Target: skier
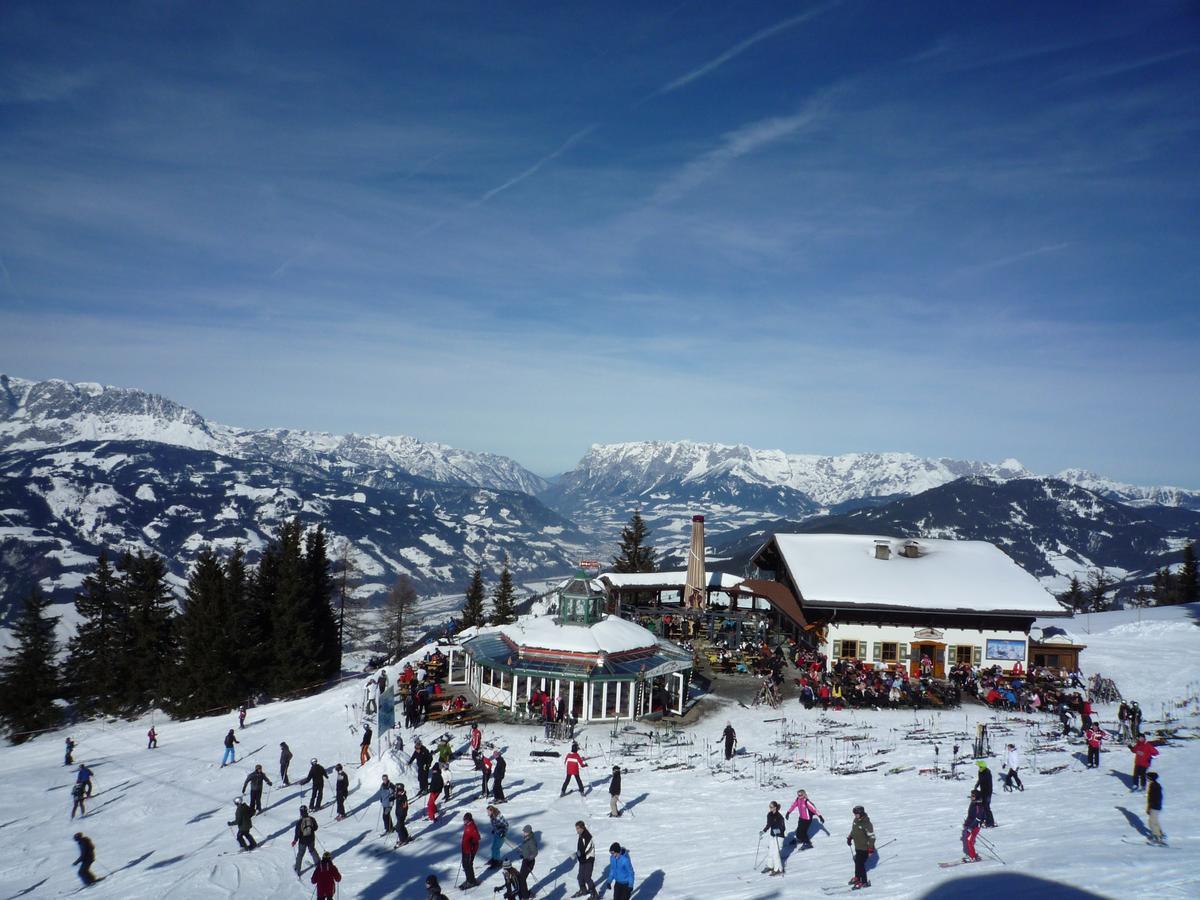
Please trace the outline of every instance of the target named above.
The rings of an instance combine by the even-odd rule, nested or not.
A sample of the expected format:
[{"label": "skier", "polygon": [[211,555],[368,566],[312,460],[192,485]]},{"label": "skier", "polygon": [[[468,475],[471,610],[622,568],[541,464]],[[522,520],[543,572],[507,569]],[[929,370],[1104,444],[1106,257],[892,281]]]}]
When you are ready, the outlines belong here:
[{"label": "skier", "polygon": [[619,802],[621,791],[622,774],[619,765],[614,765],[609,787],[610,801],[610,810],[609,817],[618,817],[622,814],[619,808]]},{"label": "skier", "polygon": [[995,827],[995,823],[991,808],[991,800],[993,792],[993,780],[991,771],[987,766],[986,760],[976,760],[979,771],[978,777],[973,789],[978,791],[983,805],[985,827]]},{"label": "skier", "polygon": [[244,704],[239,707],[238,715],[239,729],[244,729],[247,712],[247,706]]},{"label": "skier", "polygon": [[575,823],[577,838],[576,858],[579,864],[577,876],[578,890],[571,896],[575,898],[587,895],[590,900],[597,900],[597,891],[592,877],[595,863],[595,850],[593,838],[581,819]]},{"label": "skier", "polygon": [[490,793],[489,788],[489,783],[492,771],[492,763],[491,758],[486,755],[479,754],[476,750],[477,767],[480,772],[481,782],[481,791],[480,800],[487,799]]},{"label": "skier", "polygon": [[341,874],[333,862],[332,853],[324,852],[320,861],[313,871],[310,881],[316,885],[315,900],[334,900],[337,889],[336,885],[341,881]]},{"label": "skier", "polygon": [[436,764],[432,766],[430,775],[428,797],[426,809],[428,820],[432,822],[437,820],[437,801],[443,786],[441,770],[441,766]]},{"label": "skier", "polygon": [[493,762],[492,777],[492,798],[495,803],[501,803],[505,802],[506,798],[503,791],[503,781],[506,771],[506,761],[499,749],[496,749],[492,755]]},{"label": "skier", "polygon": [[496,868],[501,866],[503,842],[508,830],[507,820],[502,816],[496,806],[490,805],[487,809],[491,834],[491,847],[488,868]]},{"label": "skier", "polygon": [[315,811],[320,810],[322,805],[324,784],[327,774],[325,768],[320,765],[317,759],[313,758],[310,762],[310,769],[308,775],[298,784],[305,787],[311,780],[312,784],[309,806]]},{"label": "skier", "polygon": [[430,752],[417,737],[414,741],[414,750],[409,759],[409,764],[415,764],[417,771],[419,790],[418,797],[428,793],[429,772],[432,762],[432,756]]},{"label": "skier", "polygon": [[372,732],[371,725],[365,725],[362,740],[360,746],[360,768],[370,759],[370,745],[372,737]]},{"label": "skier", "polygon": [[153,724],[147,732],[148,741],[148,745],[147,749],[152,749],[157,748],[157,736],[155,728]]},{"label": "skier", "polygon": [[1163,791],[1159,781],[1158,772],[1148,772],[1146,776],[1149,780],[1149,784],[1147,792],[1147,814],[1151,835],[1148,841],[1159,844],[1165,844],[1165,837],[1159,819],[1162,808],[1163,798]]},{"label": "skier", "polygon": [[93,773],[85,764],[80,764],[77,771],[77,775],[76,784],[83,786],[86,797],[91,798],[93,791]]},{"label": "skier", "polygon": [[1010,792],[1015,788],[1019,791],[1023,791],[1023,784],[1019,776],[1018,771],[1022,762],[1020,751],[1016,748],[1015,744],[1009,743],[1007,747],[1006,766],[1004,790]]},{"label": "skier", "polygon": [[810,834],[813,818],[819,819],[823,825],[824,819],[808,796],[805,790],[799,789],[795,800],[787,812],[785,818],[790,818],[790,814],[794,810],[798,812],[798,821],[795,840],[801,850],[812,848]]},{"label": "skier", "polygon": [[860,805],[853,808],[854,819],[852,823],[851,830],[846,839],[847,846],[854,846],[854,854],[855,874],[849,883],[855,890],[871,886],[865,870],[868,857],[875,852],[875,834],[870,820],[863,807]]},{"label": "skier", "polygon": [[1138,733],[1139,741],[1129,748],[1134,755],[1133,785],[1132,790],[1145,789],[1147,781],[1146,775],[1154,757],[1158,755],[1158,750],[1147,739],[1145,733]]},{"label": "skier", "polygon": [[286,742],[280,742],[280,775],[283,786],[290,786],[288,771],[293,754],[292,753]]},{"label": "skier", "polygon": [[1143,714],[1138,701],[1132,701],[1129,712],[1131,735],[1140,735],[1140,728],[1143,718]]},{"label": "skier", "polygon": [[79,857],[72,863],[79,865],[78,875],[85,886],[91,885],[98,880],[89,869],[95,861],[95,848],[93,842],[81,832],[76,832],[74,837],[79,849]]},{"label": "skier", "polygon": [[614,842],[610,847],[610,863],[609,874],[614,886],[614,895],[613,900],[631,900],[635,876],[633,866],[627,850],[618,843]]},{"label": "skier", "polygon": [[440,741],[437,750],[438,762],[444,766],[448,766],[453,756],[453,752],[448,737],[443,737]]},{"label": "skier", "polygon": [[493,890],[498,891],[502,889],[504,892],[504,900],[518,900],[522,896],[521,891],[521,883],[519,874],[510,861],[505,861],[502,868],[503,885]]},{"label": "skier", "polygon": [[975,845],[979,832],[985,821],[985,809],[979,791],[973,790],[971,794],[971,800],[964,823],[961,837],[964,854],[963,862],[977,862],[980,858],[975,849]]},{"label": "skier", "polygon": [[426,900],[447,900],[446,896],[442,891],[438,880],[435,875],[428,875],[425,882],[427,893]]},{"label": "skier", "polygon": [[235,755],[234,745],[240,743],[236,738],[234,729],[230,728],[224,739],[224,752],[221,764],[221,768],[236,762]]},{"label": "skier", "polygon": [[724,744],[725,759],[730,760],[733,758],[737,741],[736,733],[732,726],[731,722],[728,721],[722,733]]},{"label": "skier", "polygon": [[246,786],[250,785],[250,806],[253,813],[258,814],[262,812],[262,799],[263,783],[274,785],[263,771],[261,764],[255,766],[254,771],[246,776],[241,790],[245,794]]},{"label": "skier", "polygon": [[236,807],[234,820],[226,824],[230,826],[237,826],[236,838],[240,847],[246,850],[253,850],[258,845],[251,833],[253,810],[239,797],[234,802]]},{"label": "skier", "polygon": [[580,769],[588,766],[579,753],[577,743],[572,743],[571,750],[565,757],[566,773],[560,792],[560,797],[566,795],[567,787],[573,776],[582,796],[586,793],[580,777]]},{"label": "skier", "polygon": [[529,887],[529,877],[534,867],[538,851],[535,837],[531,826],[525,825],[522,829],[522,841],[519,848],[522,859],[519,874],[522,893],[521,898],[527,898],[533,895]]},{"label": "skier", "polygon": [[1108,736],[1098,723],[1092,723],[1086,728],[1084,735],[1087,745],[1087,768],[1099,768],[1102,741]]},{"label": "skier", "polygon": [[407,829],[406,824],[409,808],[409,803],[405,786],[400,783],[396,784],[394,807],[395,811],[395,830],[398,838],[396,848],[410,842],[412,838]]},{"label": "skier", "polygon": [[73,751],[76,745],[72,738],[68,737],[65,740],[65,747],[64,766],[71,766],[73,763]]},{"label": "skier", "polygon": [[395,787],[390,783],[388,775],[383,774],[381,784],[378,795],[381,806],[384,829],[383,835],[392,833],[394,829],[392,821],[392,810],[395,800]]},{"label": "skier", "polygon": [[780,804],[771,800],[765,826],[759,835],[766,834],[769,830],[767,865],[761,872],[774,876],[782,875],[784,871],[780,852],[782,841],[786,833],[785,817],[780,813]]},{"label": "skier", "polygon": [[315,865],[320,862],[315,847],[316,833],[318,825],[314,817],[309,814],[308,806],[300,806],[300,817],[295,826],[291,847],[299,846],[294,867],[297,877],[301,875],[302,863],[305,852],[309,853]]},{"label": "skier", "polygon": [[1118,739],[1123,742],[1126,742],[1132,738],[1132,733],[1130,729],[1130,710],[1128,705],[1123,699],[1119,705],[1117,716],[1119,725],[1119,730]]},{"label": "skier", "polygon": [[479,752],[482,744],[482,733],[477,723],[471,725],[469,744],[472,752]]},{"label": "skier", "polygon": [[342,765],[339,763],[335,765],[336,774],[335,779],[335,791],[336,813],[335,821],[341,821],[346,817],[345,802],[348,797],[349,791],[349,778]]},{"label": "skier", "polygon": [[72,788],[72,795],[73,803],[71,813],[71,819],[74,819],[77,810],[81,817],[86,816],[85,801],[85,784],[78,782]]},{"label": "skier", "polygon": [[467,877],[461,886],[466,889],[480,885],[474,874],[474,861],[479,848],[481,839],[479,831],[474,822],[472,814],[468,812],[463,815],[464,826],[461,841],[461,856],[462,868]]},{"label": "skier", "polygon": [[451,798],[452,774],[449,761],[438,764],[440,765],[443,788],[443,800],[448,803]]}]

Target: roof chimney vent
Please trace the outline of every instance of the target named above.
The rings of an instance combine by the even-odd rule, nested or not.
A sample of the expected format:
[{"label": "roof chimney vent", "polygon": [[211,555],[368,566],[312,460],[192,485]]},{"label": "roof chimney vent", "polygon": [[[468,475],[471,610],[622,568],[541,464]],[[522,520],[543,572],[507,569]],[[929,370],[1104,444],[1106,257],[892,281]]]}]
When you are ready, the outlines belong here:
[{"label": "roof chimney vent", "polygon": [[905,542],[903,549],[903,555],[907,558],[911,558],[915,559],[920,557],[919,543],[915,540],[910,539]]},{"label": "roof chimney vent", "polygon": [[886,560],[890,558],[891,552],[890,542],[883,540],[875,540],[875,558],[877,559]]}]

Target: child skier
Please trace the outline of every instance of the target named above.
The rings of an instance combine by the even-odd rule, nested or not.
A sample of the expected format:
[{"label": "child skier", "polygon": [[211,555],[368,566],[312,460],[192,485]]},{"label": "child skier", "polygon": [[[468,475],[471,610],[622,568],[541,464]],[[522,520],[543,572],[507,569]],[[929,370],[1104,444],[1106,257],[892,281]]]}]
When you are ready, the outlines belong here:
[{"label": "child skier", "polygon": [[853,819],[851,830],[846,839],[847,846],[853,845],[855,873],[849,884],[856,890],[871,886],[865,870],[868,857],[875,852],[875,834],[870,820],[862,805],[853,807]]},{"label": "child skier", "polygon": [[1134,755],[1133,785],[1132,790],[1145,789],[1147,782],[1147,772],[1154,757],[1158,755],[1158,750],[1147,739],[1145,733],[1139,733],[1139,741],[1129,748]]},{"label": "child skier", "polygon": [[781,845],[786,832],[786,826],[784,817],[780,812],[780,804],[771,800],[765,826],[759,835],[770,833],[768,840],[767,866],[761,871],[772,876],[783,874],[783,866],[781,856]]},{"label": "child skier", "polygon": [[322,856],[320,862],[313,871],[310,881],[316,885],[315,900],[334,900],[337,889],[336,885],[341,879],[341,874],[333,862],[332,854],[326,851]]},{"label": "child skier", "polygon": [[963,823],[962,840],[964,855],[963,862],[977,862],[980,858],[975,849],[975,844],[980,830],[984,824],[985,816],[982,800],[978,791],[972,791],[966,818]]},{"label": "child skier", "polygon": [[812,848],[811,840],[809,832],[814,818],[819,820],[823,825],[824,819],[815,806],[809,799],[805,790],[801,789],[797,793],[796,798],[784,818],[790,818],[790,814],[794,810],[798,812],[798,821],[795,839],[801,850]]},{"label": "child skier", "polygon": [[573,777],[581,795],[586,793],[580,777],[581,768],[588,765],[579,753],[577,743],[572,743],[571,750],[565,757],[566,775],[560,791],[560,796],[565,796],[571,779]]},{"label": "child skier", "polygon": [[1146,776],[1150,782],[1147,792],[1147,814],[1151,832],[1150,843],[1165,844],[1165,837],[1158,819],[1162,809],[1163,797],[1163,791],[1159,781],[1158,773],[1150,772]]},{"label": "child skier", "polygon": [[252,825],[252,811],[250,805],[244,803],[240,797],[234,800],[236,807],[234,820],[226,824],[230,826],[236,826],[236,838],[240,847],[246,850],[253,850],[258,844],[250,833]]},{"label": "child skier", "polygon": [[1100,755],[1102,742],[1108,735],[1100,726],[1098,722],[1093,722],[1086,728],[1084,735],[1087,745],[1087,768],[1099,768],[1100,762]]}]

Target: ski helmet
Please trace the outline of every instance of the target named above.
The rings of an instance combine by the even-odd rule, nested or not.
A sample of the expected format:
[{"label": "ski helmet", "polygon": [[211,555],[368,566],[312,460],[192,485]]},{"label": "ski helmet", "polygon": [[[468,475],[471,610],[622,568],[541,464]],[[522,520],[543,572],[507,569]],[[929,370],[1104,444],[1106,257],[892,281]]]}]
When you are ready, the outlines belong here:
[{"label": "ski helmet", "polygon": [[853,808],[853,813],[857,815],[857,814],[861,814],[865,815],[865,809],[862,805],[858,805]]},{"label": "ski helmet", "polygon": [[308,810],[307,806],[301,806],[300,809],[300,814],[305,816],[308,812]]}]

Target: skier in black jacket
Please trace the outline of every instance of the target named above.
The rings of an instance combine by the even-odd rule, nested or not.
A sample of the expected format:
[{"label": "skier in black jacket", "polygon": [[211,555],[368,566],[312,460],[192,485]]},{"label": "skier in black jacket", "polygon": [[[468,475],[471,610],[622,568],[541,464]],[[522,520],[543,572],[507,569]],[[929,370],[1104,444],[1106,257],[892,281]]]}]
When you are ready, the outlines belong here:
[{"label": "skier in black jacket", "polygon": [[288,770],[293,755],[286,742],[281,742],[280,745],[281,750],[280,755],[280,775],[282,784],[286,786],[290,785]]},{"label": "skier in black jacket", "polygon": [[979,774],[973,789],[979,792],[984,812],[984,827],[995,827],[995,823],[991,809],[991,802],[993,791],[993,785],[992,772],[988,769],[986,760],[978,760]]},{"label": "skier in black jacket", "polygon": [[503,790],[503,782],[506,772],[506,761],[500,750],[496,749],[492,755],[493,762],[492,785],[492,798],[494,803],[503,803],[506,799]]},{"label": "skier in black jacket", "polygon": [[85,886],[95,883],[98,879],[91,873],[90,868],[95,860],[95,850],[93,842],[81,832],[76,832],[74,837],[79,849],[79,855],[73,864],[79,864],[78,875]]},{"label": "skier in black jacket", "polygon": [[781,855],[782,844],[787,828],[784,816],[780,811],[780,804],[771,800],[765,826],[760,834],[769,834],[767,856],[767,866],[762,870],[764,874],[777,875],[782,875],[784,871]]},{"label": "skier in black jacket", "polygon": [[395,800],[394,804],[395,814],[395,829],[398,839],[396,846],[398,847],[411,841],[412,838],[406,827],[406,822],[409,810],[409,803],[405,786],[398,782],[395,787]]},{"label": "skier in black jacket", "polygon": [[348,796],[349,790],[349,780],[348,775],[344,770],[341,763],[335,765],[336,776],[335,781],[336,821],[341,821],[346,817],[345,802]]},{"label": "skier in black jacket", "polygon": [[722,733],[722,737],[724,741],[724,747],[725,759],[729,760],[733,758],[737,741],[736,732],[732,726],[731,722],[727,722],[726,726]]},{"label": "skier in black jacket", "polygon": [[418,797],[428,793],[429,770],[432,763],[432,754],[419,739],[416,739],[413,753],[410,757],[409,764],[415,763],[417,771],[419,787]]},{"label": "skier in black jacket", "polygon": [[246,786],[250,785],[250,797],[249,806],[254,814],[262,813],[262,794],[264,782],[269,785],[274,785],[263,771],[261,764],[255,766],[254,771],[246,776],[241,790],[245,794]]},{"label": "skier in black jacket", "polygon": [[1158,773],[1148,772],[1146,776],[1149,781],[1147,792],[1147,815],[1151,834],[1148,839],[1151,843],[1166,844],[1165,835],[1161,826],[1159,818],[1163,805],[1163,790],[1159,780]]},{"label": "skier in black jacket", "polygon": [[310,798],[309,805],[314,811],[319,810],[322,805],[324,783],[327,776],[326,770],[319,763],[316,758],[312,758],[308,775],[299,783],[302,787],[311,781],[313,785]]},{"label": "skier in black jacket", "polygon": [[310,814],[306,807],[300,806],[300,817],[295,826],[292,844],[293,847],[299,846],[294,868],[298,878],[301,872],[303,858],[306,851],[311,855],[314,865],[319,864],[320,860],[315,849],[316,832],[318,828],[317,822]]},{"label": "skier in black jacket", "polygon": [[587,895],[590,900],[597,900],[597,891],[592,877],[595,863],[595,852],[594,841],[584,822],[580,820],[575,823],[577,838],[576,858],[579,864],[577,877],[578,889],[572,896],[573,898]]},{"label": "skier in black jacket", "polygon": [[234,801],[236,805],[235,819],[226,824],[237,827],[236,837],[239,844],[243,849],[252,850],[258,845],[250,833],[252,825],[252,817],[253,813],[251,807],[239,798]]},{"label": "skier in black jacket", "polygon": [[241,743],[236,738],[234,729],[230,728],[224,739],[224,751],[221,764],[221,768],[236,762],[236,752],[234,748],[235,744]]},{"label": "skier in black jacket", "polygon": [[609,817],[618,817],[622,814],[618,806],[621,792],[621,784],[622,774],[619,766],[614,765],[609,787],[610,799],[610,810]]}]

